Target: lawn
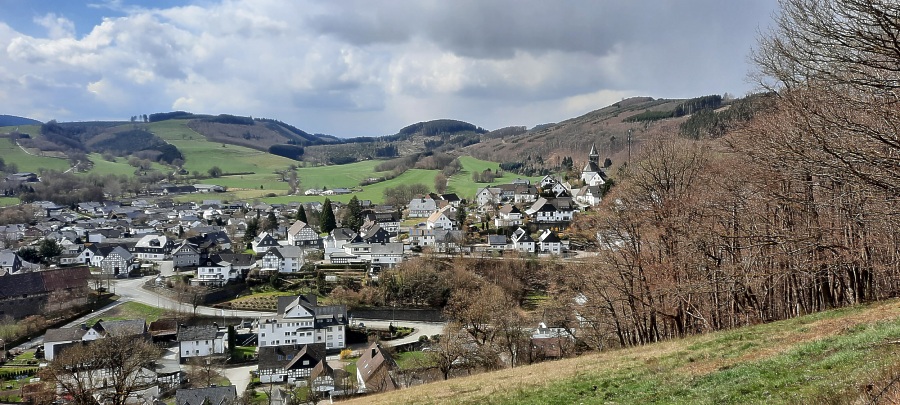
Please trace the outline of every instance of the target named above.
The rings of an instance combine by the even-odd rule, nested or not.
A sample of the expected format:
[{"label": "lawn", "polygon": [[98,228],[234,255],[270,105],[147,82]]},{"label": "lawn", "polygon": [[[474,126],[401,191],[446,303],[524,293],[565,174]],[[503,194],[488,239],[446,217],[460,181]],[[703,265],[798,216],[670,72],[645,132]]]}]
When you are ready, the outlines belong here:
[{"label": "lawn", "polygon": [[164,308],[159,308],[135,302],[126,302],[114,308],[87,321],[87,325],[92,325],[101,319],[106,321],[117,320],[143,319],[149,323],[157,320],[165,314],[168,310]]},{"label": "lawn", "polygon": [[464,404],[626,403],[704,404],[746,404],[841,403],[864,402],[863,390],[872,383],[875,391],[894,376],[900,356],[895,344],[900,336],[900,301],[892,300],[869,305],[842,309],[776,322],[632,348],[585,355],[577,358],[543,363],[418,386],[391,394],[365,397],[365,403],[441,403],[450,402]]},{"label": "lawn", "polygon": [[409,351],[407,352],[397,353],[393,355],[393,358],[397,364],[401,369],[415,369],[430,365],[431,363],[426,352],[418,351]]},{"label": "lawn", "polygon": [[17,205],[21,202],[17,197],[0,197],[0,207],[6,207],[10,206]]}]

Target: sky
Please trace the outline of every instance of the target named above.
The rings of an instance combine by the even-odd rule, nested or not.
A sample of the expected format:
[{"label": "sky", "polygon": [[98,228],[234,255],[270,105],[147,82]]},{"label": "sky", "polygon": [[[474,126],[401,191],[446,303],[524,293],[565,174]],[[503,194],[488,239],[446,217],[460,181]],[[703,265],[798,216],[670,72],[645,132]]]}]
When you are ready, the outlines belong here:
[{"label": "sky", "polygon": [[745,95],[756,88],[746,77],[753,68],[748,57],[760,34],[769,30],[778,0],[727,1],[717,0],[408,0],[343,0],[339,1],[275,0],[87,0],[0,0],[0,114],[19,115],[44,121],[127,120],[133,115],[179,110],[212,114],[228,114],[279,119],[308,132],[348,137],[389,135],[414,122],[443,118],[463,120],[490,130],[510,126],[533,126],[573,118],[628,97],[685,98],[714,94]]}]

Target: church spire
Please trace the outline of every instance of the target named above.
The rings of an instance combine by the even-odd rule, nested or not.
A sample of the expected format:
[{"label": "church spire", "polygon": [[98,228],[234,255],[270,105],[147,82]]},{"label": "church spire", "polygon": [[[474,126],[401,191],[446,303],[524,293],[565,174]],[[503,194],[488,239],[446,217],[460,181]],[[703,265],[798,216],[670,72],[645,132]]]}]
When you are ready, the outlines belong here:
[{"label": "church spire", "polygon": [[595,144],[592,143],[592,146],[589,155],[589,162],[592,162],[596,164],[599,164],[599,155],[596,150]]}]

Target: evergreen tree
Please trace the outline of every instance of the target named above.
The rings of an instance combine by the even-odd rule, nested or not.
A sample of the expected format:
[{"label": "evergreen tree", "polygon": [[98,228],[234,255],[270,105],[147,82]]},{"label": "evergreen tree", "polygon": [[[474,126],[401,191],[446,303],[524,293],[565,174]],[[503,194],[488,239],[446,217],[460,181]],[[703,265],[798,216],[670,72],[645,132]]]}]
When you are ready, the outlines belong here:
[{"label": "evergreen tree", "polygon": [[344,227],[351,228],[354,232],[358,232],[362,224],[362,220],[361,215],[362,207],[357,197],[354,195],[349,202],[344,212],[342,223]]},{"label": "evergreen tree", "polygon": [[305,209],[303,205],[301,204],[298,208],[297,214],[296,215],[296,219],[305,223],[308,223],[308,221]]},{"label": "evergreen tree", "polygon": [[247,225],[243,240],[247,243],[251,242],[257,235],[259,231],[259,222],[257,218],[252,218],[247,221]]},{"label": "evergreen tree", "polygon": [[463,229],[464,227],[465,222],[467,218],[467,213],[464,207],[460,206],[458,210],[457,209],[456,221],[458,222],[460,229]]},{"label": "evergreen tree", "polygon": [[326,198],[320,219],[320,231],[327,233],[331,231],[336,228],[336,219],[330,199]]},{"label": "evergreen tree", "polygon": [[276,217],[274,212],[270,212],[267,216],[266,222],[265,225],[265,230],[270,231],[275,230],[278,226],[278,221]]}]

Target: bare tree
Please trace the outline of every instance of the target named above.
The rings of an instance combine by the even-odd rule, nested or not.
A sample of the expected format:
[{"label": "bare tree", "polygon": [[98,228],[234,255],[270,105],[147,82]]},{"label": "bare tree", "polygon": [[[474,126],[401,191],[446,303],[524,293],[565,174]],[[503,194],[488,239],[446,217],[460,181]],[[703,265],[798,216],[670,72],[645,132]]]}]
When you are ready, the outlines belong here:
[{"label": "bare tree", "polygon": [[79,343],[60,352],[41,373],[43,379],[54,383],[64,392],[72,397],[75,403],[84,404],[92,404],[99,403],[121,405],[133,400],[138,392],[156,384],[155,374],[146,370],[152,370],[152,362],[160,356],[160,350],[150,342],[130,336],[124,337],[109,337],[91,342]]},{"label": "bare tree", "polygon": [[467,341],[465,334],[460,325],[451,321],[445,326],[444,331],[436,345],[432,347],[432,351],[428,352],[428,356],[431,362],[441,373],[444,380],[448,379],[451,372],[465,362],[466,349],[465,345]]},{"label": "bare tree", "polygon": [[197,388],[209,387],[213,385],[218,381],[222,379],[222,373],[224,369],[224,359],[217,356],[207,356],[203,357],[192,357],[188,363],[187,377],[192,387]]}]

